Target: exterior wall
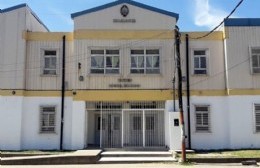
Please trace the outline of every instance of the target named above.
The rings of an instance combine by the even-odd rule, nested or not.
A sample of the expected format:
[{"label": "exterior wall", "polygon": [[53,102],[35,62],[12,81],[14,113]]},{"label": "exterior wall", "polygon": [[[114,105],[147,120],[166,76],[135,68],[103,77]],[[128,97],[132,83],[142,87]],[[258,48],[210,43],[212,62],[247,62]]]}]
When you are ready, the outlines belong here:
[{"label": "exterior wall", "polygon": [[3,71],[1,76],[3,80],[1,80],[0,84],[0,88],[5,89],[13,88],[14,89],[23,89],[24,87],[25,52],[25,40],[22,39],[22,34],[25,29],[25,12],[26,8],[21,8],[16,10],[15,10],[4,13],[1,13],[1,22],[0,31],[1,37],[0,46],[2,46],[1,51],[1,55],[0,55],[2,66]]},{"label": "exterior wall", "polygon": [[[28,41],[27,44],[27,67],[28,67],[26,71],[26,89],[29,90],[61,90],[62,70],[62,52],[63,47],[62,36],[61,36],[59,41]],[[58,53],[58,59],[57,57],[58,64],[57,68],[58,70],[58,74],[56,75],[43,75],[42,72],[43,55],[42,54],[43,49],[57,49]],[[69,41],[66,41],[66,69],[65,80],[68,83],[66,89],[72,89],[72,76],[74,76],[76,72],[73,69],[74,65],[77,65],[73,58],[73,43]]]},{"label": "exterior wall", "polygon": [[87,137],[86,130],[87,129],[86,127],[87,119],[85,115],[86,111],[85,101],[73,101],[73,106],[72,119],[72,124],[71,145],[71,150],[82,149],[85,147],[86,143],[86,135]]},{"label": "exterior wall", "polygon": [[230,96],[228,101],[229,105],[229,123],[230,131],[229,133],[231,138],[230,143],[230,148],[234,149],[245,148],[260,148],[260,133],[255,133],[254,108],[253,110],[254,103],[260,104],[260,97],[259,95],[257,96]]},{"label": "exterior wall", "polygon": [[26,29],[27,31],[36,32],[48,32],[48,29],[46,27],[33,12],[32,10],[28,8],[26,11]]},{"label": "exterior wall", "polygon": [[[218,97],[220,96],[212,97],[206,97],[192,96],[191,99],[191,116],[190,114],[191,120],[191,145],[193,149],[223,149],[230,148],[230,140],[229,133],[230,135],[229,125],[230,127],[229,121],[229,117],[226,117],[233,113],[233,111],[229,111],[228,108],[227,97]],[[196,105],[210,105],[210,117],[211,131],[208,133],[200,133],[196,132],[195,127],[195,111],[194,106]]]},{"label": "exterior wall", "polygon": [[12,10],[2,12],[0,15],[1,26],[0,27],[0,50],[1,48],[0,55],[1,62],[0,67],[4,70],[0,72],[1,81],[0,86],[1,89],[25,89],[25,83],[26,51],[26,41],[22,38],[25,31],[47,31],[46,27],[42,24],[38,18],[36,20],[36,15],[34,15],[30,8],[25,5],[22,6]]},{"label": "exterior wall", "polygon": [[23,111],[23,97],[19,96],[0,96],[0,135],[1,133],[0,140],[0,149],[3,150],[21,150],[21,141],[22,129]]},{"label": "exterior wall", "polygon": [[[251,69],[250,52],[250,47],[255,47],[260,46],[260,38],[259,40],[260,32],[260,27],[258,26],[253,27],[243,26],[238,26],[234,27],[226,27],[226,32],[227,36],[226,40],[227,56],[227,66],[229,82],[229,89],[259,89],[260,87],[260,76],[256,74],[251,74]],[[238,79],[237,75],[238,74],[243,77]]]},{"label": "exterior wall", "polygon": [[[210,39],[212,40],[190,40],[189,45],[189,52],[190,82],[190,89],[193,90],[224,90],[225,88],[225,78],[224,49],[223,41],[215,39],[217,40]],[[194,59],[193,61],[194,56],[192,51],[195,49],[208,49],[209,51],[207,66],[208,74],[206,75],[195,75],[193,71],[193,65]],[[182,66],[182,72],[183,76],[186,76],[186,45],[184,41],[181,46]],[[186,87],[185,85],[184,83],[184,87]]]},{"label": "exterior wall", "polygon": [[121,8],[123,4],[95,12],[89,13],[86,15],[79,16],[74,18],[74,30],[86,29],[90,29],[94,30],[101,29],[108,30],[106,29],[121,30],[131,29],[138,30],[150,30],[157,29],[168,30],[172,30],[174,27],[176,23],[176,19],[172,17],[164,15],[154,12],[137,7],[129,4],[125,4],[128,6],[129,10],[129,15],[125,18],[130,19],[136,19],[136,23],[113,23],[113,19],[122,19],[123,17],[120,13],[120,8]]},{"label": "exterior wall", "polygon": [[[73,88],[78,89],[123,89],[121,88],[109,87],[109,84],[118,84],[118,78],[128,78],[132,79],[132,84],[139,84],[141,87],[133,88],[124,88],[127,89],[167,89],[171,88],[171,78],[173,75],[173,54],[174,56],[172,45],[173,47],[173,40],[136,40],[140,43],[138,43],[134,40],[75,40],[75,46],[74,46],[76,58],[75,63],[80,62],[82,69],[74,76],[73,83],[74,81]],[[148,48],[156,48],[160,49],[160,66],[161,74],[130,74],[130,67],[131,63],[130,56],[130,49],[142,48],[140,49]],[[91,48],[111,49],[112,48],[120,50],[120,74],[90,74],[90,63],[91,59],[90,56],[90,52]],[[78,79],[81,74],[84,78],[84,81],[79,81]]]}]

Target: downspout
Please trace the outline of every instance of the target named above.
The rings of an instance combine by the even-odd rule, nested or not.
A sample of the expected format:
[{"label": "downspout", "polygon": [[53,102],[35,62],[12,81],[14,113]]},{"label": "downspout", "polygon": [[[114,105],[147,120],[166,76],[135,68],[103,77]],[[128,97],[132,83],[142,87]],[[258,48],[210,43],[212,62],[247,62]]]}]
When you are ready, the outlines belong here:
[{"label": "downspout", "polygon": [[188,145],[190,150],[191,148],[191,133],[190,116],[190,82],[189,75],[190,77],[189,73],[190,69],[189,68],[189,36],[190,35],[186,34],[186,78],[187,82],[186,84],[187,96],[187,111],[188,127]]},{"label": "downspout", "polygon": [[64,118],[64,107],[65,91],[65,51],[66,47],[65,49],[66,41],[66,37],[64,34],[63,38],[62,59],[62,85],[61,106],[61,124],[60,133],[61,131],[60,136],[60,150],[63,150],[63,134]]}]

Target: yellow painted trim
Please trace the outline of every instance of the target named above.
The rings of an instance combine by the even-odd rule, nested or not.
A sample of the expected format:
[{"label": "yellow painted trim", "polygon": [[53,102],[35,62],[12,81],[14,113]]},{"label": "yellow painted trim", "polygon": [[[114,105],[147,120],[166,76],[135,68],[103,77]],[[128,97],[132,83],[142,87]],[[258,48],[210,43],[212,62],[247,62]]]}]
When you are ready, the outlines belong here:
[{"label": "yellow painted trim", "polygon": [[62,39],[65,34],[66,37],[66,41],[73,41],[73,33],[69,32],[39,32],[24,32],[23,34],[23,38],[27,40],[28,41],[62,41]]},{"label": "yellow painted trim", "polygon": [[260,97],[260,89],[230,89],[229,91],[230,95],[259,95]]},{"label": "yellow painted trim", "polygon": [[[72,91],[66,91],[65,94],[66,97],[73,97],[74,100],[79,101],[154,101],[173,100],[173,90],[75,90],[77,95],[73,95]],[[231,89],[228,94],[226,90],[191,90],[191,96],[239,96],[239,95],[243,96],[248,95],[248,96],[259,95],[260,97],[260,89]],[[17,90],[0,90],[0,96],[13,96],[36,97],[61,97],[61,91],[35,91]],[[186,96],[186,91],[183,91],[183,96]],[[176,93],[176,99],[179,97]],[[11,92],[15,91],[15,95]]]},{"label": "yellow painted trim", "polygon": [[77,91],[77,93],[74,98],[74,100],[94,101],[159,101],[172,99],[172,90],[104,90],[100,91],[96,90],[98,91]]},{"label": "yellow painted trim", "polygon": [[230,38],[229,37],[229,31],[228,27],[225,27],[224,30],[223,38],[226,39]]},{"label": "yellow painted trim", "polygon": [[134,31],[128,30],[76,30],[74,33],[74,38],[79,40],[82,39],[102,39],[117,40],[121,40],[142,39],[173,39],[174,37],[174,31],[164,30],[132,30]]},{"label": "yellow painted trim", "polygon": [[190,93],[191,96],[227,96],[226,90],[191,90]]},{"label": "yellow painted trim", "polygon": [[[24,92],[26,91],[22,90],[0,90],[0,95],[3,96],[24,96]],[[16,93],[14,94],[13,95],[13,91]]]},{"label": "yellow painted trim", "polygon": [[[221,31],[216,31],[212,33],[208,36],[200,39],[198,39],[199,41],[208,40],[223,40],[224,38],[224,33]],[[183,32],[181,34],[182,36],[182,40],[185,40],[185,34],[188,34],[190,38],[191,42],[193,40],[197,40],[195,39],[192,38],[195,38],[200,37],[205,35],[210,32]]]}]

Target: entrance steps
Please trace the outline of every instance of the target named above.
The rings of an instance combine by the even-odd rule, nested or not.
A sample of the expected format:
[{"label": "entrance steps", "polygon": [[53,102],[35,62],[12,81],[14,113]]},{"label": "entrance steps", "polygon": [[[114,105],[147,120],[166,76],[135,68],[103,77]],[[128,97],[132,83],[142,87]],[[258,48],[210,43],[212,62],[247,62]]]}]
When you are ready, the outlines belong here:
[{"label": "entrance steps", "polygon": [[142,163],[161,162],[175,162],[177,161],[174,156],[172,152],[168,151],[105,151],[101,153],[101,159],[97,162],[103,164],[114,163]]}]

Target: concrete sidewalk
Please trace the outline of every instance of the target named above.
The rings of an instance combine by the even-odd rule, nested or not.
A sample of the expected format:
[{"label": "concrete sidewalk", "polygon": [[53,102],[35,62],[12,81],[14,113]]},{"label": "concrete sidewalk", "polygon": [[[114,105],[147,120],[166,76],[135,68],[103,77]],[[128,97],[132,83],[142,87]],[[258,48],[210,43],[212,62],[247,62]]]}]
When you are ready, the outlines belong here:
[{"label": "concrete sidewalk", "polygon": [[1,165],[47,165],[66,164],[93,164],[97,162],[100,158],[100,153],[101,155],[102,150],[80,150],[70,153],[54,155],[47,155],[35,156],[19,157],[15,157],[1,158]]}]

